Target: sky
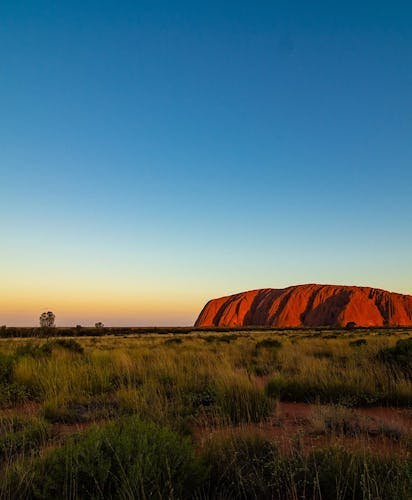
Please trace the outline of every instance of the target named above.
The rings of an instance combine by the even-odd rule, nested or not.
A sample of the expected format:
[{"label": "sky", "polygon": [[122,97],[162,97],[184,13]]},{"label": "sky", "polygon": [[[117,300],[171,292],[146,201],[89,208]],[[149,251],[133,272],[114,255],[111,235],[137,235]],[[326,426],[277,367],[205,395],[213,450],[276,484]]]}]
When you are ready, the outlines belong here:
[{"label": "sky", "polygon": [[412,295],[412,3],[405,1],[201,1],[83,1],[2,0],[0,7],[0,325],[36,325],[41,311],[53,310],[57,325],[93,324],[101,320],[107,325],[191,325],[208,299],[255,288],[280,288],[304,282],[373,286]]}]

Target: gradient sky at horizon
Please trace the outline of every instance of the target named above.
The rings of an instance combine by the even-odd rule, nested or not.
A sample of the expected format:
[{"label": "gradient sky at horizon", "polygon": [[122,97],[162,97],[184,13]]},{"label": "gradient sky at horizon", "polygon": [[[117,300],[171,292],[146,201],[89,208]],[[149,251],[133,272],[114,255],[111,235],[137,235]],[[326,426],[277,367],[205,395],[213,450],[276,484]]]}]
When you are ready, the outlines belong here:
[{"label": "gradient sky at horizon", "polygon": [[0,4],[0,325],[35,325],[42,310],[54,310],[59,325],[104,323],[108,325],[191,325],[207,299],[260,287],[281,287],[302,283],[327,283],[372,286],[412,294],[412,5],[407,1],[319,2],[76,1],[4,0]]}]

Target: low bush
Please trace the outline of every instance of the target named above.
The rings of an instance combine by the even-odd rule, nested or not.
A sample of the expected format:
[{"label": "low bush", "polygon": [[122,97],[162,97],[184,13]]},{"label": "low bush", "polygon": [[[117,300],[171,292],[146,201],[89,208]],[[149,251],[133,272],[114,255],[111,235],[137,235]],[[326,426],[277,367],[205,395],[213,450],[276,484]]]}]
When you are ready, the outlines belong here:
[{"label": "low bush", "polygon": [[412,378],[412,338],[398,340],[395,346],[390,348],[385,348],[380,350],[377,355],[378,359],[392,366],[400,368],[407,375]]},{"label": "low bush", "polygon": [[28,396],[28,390],[24,385],[16,383],[13,379],[14,369],[16,360],[14,356],[0,353],[0,407],[6,407],[14,403],[19,403],[25,400]]},{"label": "low bush", "polygon": [[17,498],[39,498],[44,499],[67,498],[75,499],[88,498],[100,499],[151,498],[161,499],[168,498],[190,498],[204,481],[206,472],[201,461],[195,454],[189,441],[165,428],[130,417],[101,427],[92,428],[83,435],[71,439],[61,447],[50,451],[46,457],[37,459],[28,464],[29,469],[23,477],[20,469],[10,470],[1,487],[0,494],[11,490]]},{"label": "low bush", "polygon": [[366,339],[360,338],[362,339],[359,339],[352,341],[349,342],[349,346],[352,347],[358,347],[364,345],[368,344],[367,343]]},{"label": "low bush", "polygon": [[73,339],[69,338],[59,338],[61,339],[56,339],[50,342],[50,344],[52,348],[57,347],[59,347],[70,351],[75,353],[82,354],[83,354],[84,350],[84,349],[79,342]]},{"label": "low bush", "polygon": [[313,350],[312,356],[317,359],[333,359],[334,357],[334,353],[326,349],[319,349],[314,351]]},{"label": "low bush", "polygon": [[47,357],[51,356],[52,351],[52,347],[51,342],[47,342],[42,344],[35,342],[30,341],[23,344],[19,345],[15,351],[15,355],[17,358],[20,357],[29,356],[35,358]]},{"label": "low bush", "polygon": [[210,335],[203,337],[203,340],[207,342],[220,342],[229,343],[234,341],[238,339],[239,336],[233,333],[232,334],[228,334]]},{"label": "low bush", "polygon": [[275,339],[272,339],[268,338],[263,340],[256,343],[256,349],[260,349],[264,348],[271,349],[278,349],[282,346],[281,342]]},{"label": "low bush", "polygon": [[181,338],[177,337],[171,337],[173,338],[166,339],[164,342],[165,345],[171,345],[182,344],[183,340]]},{"label": "low bush", "polygon": [[50,428],[46,422],[39,418],[26,418],[14,416],[0,418],[0,461],[12,460],[18,454],[30,452],[37,452],[42,444],[49,438],[50,432]]},{"label": "low bush", "polygon": [[18,346],[15,352],[16,357],[30,356],[34,358],[50,357],[54,348],[61,348],[75,353],[82,354],[84,350],[80,343],[73,339],[69,338],[61,338],[57,339],[51,340],[41,344],[30,341]]},{"label": "low bush", "polygon": [[13,356],[8,355],[0,353],[0,384],[5,384],[10,383],[12,379],[14,360]]},{"label": "low bush", "polygon": [[270,397],[288,401],[306,402],[310,403],[315,402],[337,404],[350,407],[355,406],[367,406],[382,402],[393,402],[402,405],[407,405],[409,401],[400,399],[396,395],[384,394],[369,391],[361,387],[343,381],[335,381],[328,383],[300,380],[295,378],[278,375],[268,382],[265,389],[266,394]]},{"label": "low bush", "polygon": [[8,407],[13,404],[20,403],[32,398],[31,391],[25,385],[14,382],[6,384],[0,384],[0,408],[4,407]]}]

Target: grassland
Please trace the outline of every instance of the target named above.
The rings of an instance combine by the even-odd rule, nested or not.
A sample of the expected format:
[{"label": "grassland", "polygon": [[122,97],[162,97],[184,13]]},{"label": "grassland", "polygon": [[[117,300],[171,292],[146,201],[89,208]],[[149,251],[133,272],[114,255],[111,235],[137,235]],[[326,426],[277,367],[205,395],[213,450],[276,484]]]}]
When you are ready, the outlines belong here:
[{"label": "grassland", "polygon": [[61,332],[50,338],[27,338],[27,330],[18,339],[3,329],[0,341],[0,498],[146,498],[367,499],[412,499],[412,331],[405,329],[378,330],[256,331],[217,332],[177,330],[173,333],[128,330],[94,332],[83,329]]}]

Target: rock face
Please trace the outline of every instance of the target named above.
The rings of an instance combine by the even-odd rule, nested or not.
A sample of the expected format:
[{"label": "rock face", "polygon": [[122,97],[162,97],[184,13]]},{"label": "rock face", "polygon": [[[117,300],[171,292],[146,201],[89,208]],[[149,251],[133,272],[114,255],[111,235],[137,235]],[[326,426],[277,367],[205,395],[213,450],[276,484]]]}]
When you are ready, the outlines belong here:
[{"label": "rock face", "polygon": [[262,289],[249,291],[211,300],[206,304],[195,323],[195,327],[227,327],[250,326],[295,327],[336,326],[346,326],[353,323],[357,326],[412,326],[412,296],[395,293],[373,288],[365,287],[309,284],[288,287],[283,289]]}]

